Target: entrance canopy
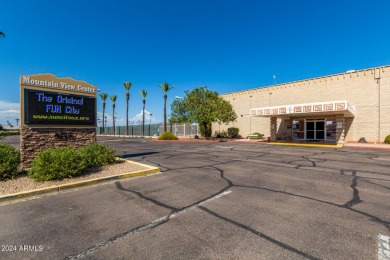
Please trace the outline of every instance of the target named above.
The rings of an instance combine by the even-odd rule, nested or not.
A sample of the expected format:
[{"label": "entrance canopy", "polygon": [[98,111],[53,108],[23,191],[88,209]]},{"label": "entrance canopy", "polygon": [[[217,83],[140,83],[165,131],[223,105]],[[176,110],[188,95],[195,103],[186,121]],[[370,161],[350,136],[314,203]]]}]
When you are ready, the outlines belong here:
[{"label": "entrance canopy", "polygon": [[257,117],[277,117],[284,118],[282,117],[311,116],[325,116],[340,115],[344,115],[344,117],[355,117],[355,109],[349,105],[347,101],[331,101],[329,102],[322,102],[314,103],[298,104],[278,106],[264,107],[258,108],[254,108],[250,110],[250,115]]}]

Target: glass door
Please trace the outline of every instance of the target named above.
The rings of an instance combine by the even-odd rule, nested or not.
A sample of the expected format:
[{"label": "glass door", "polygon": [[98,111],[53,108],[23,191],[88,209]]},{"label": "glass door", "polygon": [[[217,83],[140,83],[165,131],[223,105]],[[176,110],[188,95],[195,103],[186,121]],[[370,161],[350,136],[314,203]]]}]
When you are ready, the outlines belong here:
[{"label": "glass door", "polygon": [[315,136],[315,122],[313,121],[306,121],[306,139],[310,140],[314,140],[316,139]]},{"label": "glass door", "polygon": [[292,123],[292,139],[295,140],[304,140],[305,133],[304,128],[305,124],[304,119],[301,119],[297,120],[293,120]]},{"label": "glass door", "polygon": [[318,140],[325,140],[325,121],[321,120],[323,121],[316,121],[315,124],[316,128],[315,133],[315,139]]},{"label": "glass door", "polygon": [[325,120],[306,120],[306,129],[305,127],[306,139],[309,140],[325,140]]}]

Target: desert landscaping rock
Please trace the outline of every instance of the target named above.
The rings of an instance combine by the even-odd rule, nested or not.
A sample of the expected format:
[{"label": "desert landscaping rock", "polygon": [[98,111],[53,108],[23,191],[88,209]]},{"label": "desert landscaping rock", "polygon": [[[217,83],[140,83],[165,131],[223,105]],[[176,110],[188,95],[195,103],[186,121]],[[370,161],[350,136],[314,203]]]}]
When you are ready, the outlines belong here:
[{"label": "desert landscaping rock", "polygon": [[26,176],[22,176],[17,178],[0,182],[0,196],[12,194],[20,192],[55,186],[93,179],[112,176],[133,172],[149,169],[138,164],[132,163],[128,161],[123,160],[119,160],[117,163],[98,168],[92,169],[87,170],[85,174],[77,177],[58,180],[38,182],[33,179]]}]

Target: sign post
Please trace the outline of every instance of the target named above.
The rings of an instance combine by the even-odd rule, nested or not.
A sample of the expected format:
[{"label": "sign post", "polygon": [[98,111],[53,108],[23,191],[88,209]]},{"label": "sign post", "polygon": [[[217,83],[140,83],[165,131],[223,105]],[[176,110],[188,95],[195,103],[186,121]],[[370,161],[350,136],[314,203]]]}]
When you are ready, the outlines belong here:
[{"label": "sign post", "polygon": [[96,96],[97,88],[84,81],[80,81],[69,78],[58,78],[51,74],[35,74],[37,75],[21,76],[20,80],[21,118],[21,143],[21,169],[29,168],[36,153],[45,149],[60,146],[73,146],[77,148],[86,145],[91,144],[96,142]]}]

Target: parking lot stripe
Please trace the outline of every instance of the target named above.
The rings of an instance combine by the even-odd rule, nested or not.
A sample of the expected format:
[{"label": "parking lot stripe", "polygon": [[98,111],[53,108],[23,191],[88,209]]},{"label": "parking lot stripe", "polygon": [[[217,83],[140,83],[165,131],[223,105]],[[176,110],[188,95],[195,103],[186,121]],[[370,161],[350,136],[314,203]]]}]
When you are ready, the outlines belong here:
[{"label": "parking lot stripe", "polygon": [[222,197],[231,193],[233,191],[227,190],[212,197],[199,203],[192,206],[176,212],[169,216],[169,218],[173,218],[179,215],[184,213],[189,210],[194,209],[192,208],[198,207],[206,203],[211,201]]}]

